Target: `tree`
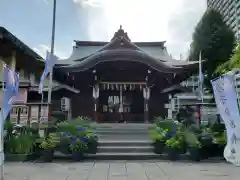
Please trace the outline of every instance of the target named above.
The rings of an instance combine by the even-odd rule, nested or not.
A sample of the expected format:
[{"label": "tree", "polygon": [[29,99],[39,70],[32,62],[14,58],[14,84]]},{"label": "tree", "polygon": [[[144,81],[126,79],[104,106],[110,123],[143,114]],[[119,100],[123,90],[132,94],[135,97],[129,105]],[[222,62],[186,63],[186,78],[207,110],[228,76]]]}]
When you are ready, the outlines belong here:
[{"label": "tree", "polygon": [[227,61],[228,61],[232,53],[233,49],[235,45],[235,39],[233,31],[224,23],[223,18],[219,12],[210,9],[205,12],[202,18],[196,27],[193,36],[193,40],[191,44],[189,59],[191,61],[197,61],[199,58],[200,51],[201,52],[203,61],[204,60],[203,68],[205,74],[206,72],[207,78],[206,85],[211,88],[209,79],[210,80],[214,78],[217,74],[214,73],[217,67]]},{"label": "tree", "polygon": [[238,46],[235,51],[233,55],[230,59],[230,60],[218,66],[215,72],[215,74],[223,74],[228,72],[229,71],[230,71],[235,68],[240,68],[240,46]]}]

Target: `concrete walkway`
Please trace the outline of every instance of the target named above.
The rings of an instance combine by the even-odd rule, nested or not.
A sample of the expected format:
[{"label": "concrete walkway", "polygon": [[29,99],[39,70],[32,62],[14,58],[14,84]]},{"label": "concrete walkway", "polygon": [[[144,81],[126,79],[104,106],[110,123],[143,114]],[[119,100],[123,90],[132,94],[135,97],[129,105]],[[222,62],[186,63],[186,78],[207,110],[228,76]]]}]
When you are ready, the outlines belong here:
[{"label": "concrete walkway", "polygon": [[5,163],[5,180],[201,180],[239,180],[240,176],[240,169],[232,165],[224,163],[209,163],[199,162],[201,163],[160,162],[128,161],[121,161],[103,162],[97,161],[99,162],[69,163]]}]

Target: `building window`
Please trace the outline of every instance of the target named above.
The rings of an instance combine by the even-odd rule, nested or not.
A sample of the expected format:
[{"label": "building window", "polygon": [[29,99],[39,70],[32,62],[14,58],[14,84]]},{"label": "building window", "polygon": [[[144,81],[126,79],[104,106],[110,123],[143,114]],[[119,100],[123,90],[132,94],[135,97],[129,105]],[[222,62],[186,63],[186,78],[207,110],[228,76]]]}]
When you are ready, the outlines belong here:
[{"label": "building window", "polygon": [[28,108],[26,107],[22,107],[21,110],[21,114],[23,115],[27,115],[28,113]]}]

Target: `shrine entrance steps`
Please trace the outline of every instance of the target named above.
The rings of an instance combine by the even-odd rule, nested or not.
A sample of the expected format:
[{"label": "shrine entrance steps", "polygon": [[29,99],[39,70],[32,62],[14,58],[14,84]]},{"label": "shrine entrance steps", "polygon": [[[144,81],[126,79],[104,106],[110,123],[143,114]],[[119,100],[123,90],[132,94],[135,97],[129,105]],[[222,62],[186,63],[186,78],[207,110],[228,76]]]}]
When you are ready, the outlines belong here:
[{"label": "shrine entrance steps", "polygon": [[153,153],[152,142],[148,134],[148,130],[151,124],[128,123],[124,124],[94,124],[93,126],[97,135],[99,136],[99,149],[97,154],[93,155],[89,155],[89,159],[110,160],[140,160],[155,159],[159,156]]}]

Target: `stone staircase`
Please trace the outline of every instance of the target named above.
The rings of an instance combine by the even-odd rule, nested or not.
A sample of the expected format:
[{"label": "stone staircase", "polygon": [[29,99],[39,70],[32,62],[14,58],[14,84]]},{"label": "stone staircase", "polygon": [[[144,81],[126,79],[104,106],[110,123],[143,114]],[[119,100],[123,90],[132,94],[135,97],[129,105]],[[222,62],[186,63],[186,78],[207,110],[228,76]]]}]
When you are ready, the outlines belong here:
[{"label": "stone staircase", "polygon": [[125,124],[94,124],[93,126],[95,129],[96,133],[99,137],[99,149],[97,154],[93,155],[89,155],[89,158],[104,160],[128,160],[133,159],[137,160],[150,159],[156,159],[157,155],[153,153],[152,142],[148,134],[148,129],[152,124],[141,124],[127,123]]}]

